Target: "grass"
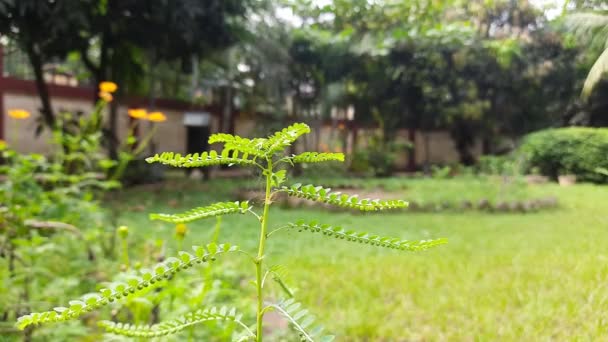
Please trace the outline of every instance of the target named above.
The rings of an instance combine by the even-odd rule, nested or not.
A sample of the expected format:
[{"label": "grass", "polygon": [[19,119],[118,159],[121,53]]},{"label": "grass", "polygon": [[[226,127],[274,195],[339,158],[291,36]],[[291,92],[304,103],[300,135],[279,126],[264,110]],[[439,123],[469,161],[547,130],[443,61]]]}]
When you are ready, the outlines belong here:
[{"label": "grass", "polygon": [[[602,340],[608,333],[608,215],[607,187],[584,184],[562,188],[552,185],[519,187],[508,196],[556,196],[560,203],[560,209],[524,214],[492,214],[480,212],[400,213],[380,215],[361,215],[342,212],[330,213],[312,209],[273,209],[270,227],[301,218],[310,219],[383,235],[410,238],[448,237],[450,244],[417,254],[403,253],[350,243],[305,233],[280,232],[269,239],[268,264],[285,264],[290,271],[289,283],[297,289],[296,296],[342,341],[495,341]],[[185,185],[178,182],[159,189],[139,188],[129,190],[119,204],[126,209],[119,220],[147,239],[169,239],[174,227],[146,220],[149,212],[173,212],[233,197],[231,192],[244,184],[232,181],[220,181],[214,184]],[[464,180],[389,180],[379,181],[398,198],[477,198],[511,193],[486,181]],[[253,217],[227,216],[224,220],[220,241],[231,242],[253,252],[257,243],[258,225]],[[186,245],[207,243],[214,220],[191,223]],[[242,273],[253,279],[253,267],[244,262],[236,265]],[[254,288],[242,282],[249,292]]]}]

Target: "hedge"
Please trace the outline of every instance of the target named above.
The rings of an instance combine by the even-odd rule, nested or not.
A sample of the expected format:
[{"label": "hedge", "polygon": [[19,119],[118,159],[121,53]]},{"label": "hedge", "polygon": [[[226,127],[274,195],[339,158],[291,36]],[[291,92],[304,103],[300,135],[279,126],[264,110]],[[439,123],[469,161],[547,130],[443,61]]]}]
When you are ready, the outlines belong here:
[{"label": "hedge", "polygon": [[575,174],[578,180],[600,183],[608,183],[608,176],[597,171],[602,168],[608,170],[608,128],[570,127],[568,128],[548,129],[532,133],[525,136],[519,150],[524,156],[526,172],[536,169],[545,175],[556,179],[559,175],[568,174]]}]

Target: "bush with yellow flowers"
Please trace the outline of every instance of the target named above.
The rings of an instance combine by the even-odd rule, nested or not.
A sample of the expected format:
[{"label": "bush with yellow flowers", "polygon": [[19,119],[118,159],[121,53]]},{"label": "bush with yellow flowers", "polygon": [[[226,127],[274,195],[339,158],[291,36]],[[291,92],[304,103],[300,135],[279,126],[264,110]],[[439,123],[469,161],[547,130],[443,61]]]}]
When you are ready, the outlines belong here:
[{"label": "bush with yellow flowers", "polygon": [[[118,182],[127,162],[143,151],[154,133],[153,130],[137,142],[132,142],[132,131],[125,137],[119,160],[109,160],[104,150],[104,111],[114,99],[113,94],[119,89],[115,83],[105,81],[99,85],[99,98],[91,114],[82,116],[68,112],[59,112],[52,130],[51,149],[48,155],[19,153],[13,148],[19,144],[20,125],[33,119],[31,113],[21,108],[9,109],[6,116],[18,126],[9,132],[8,141],[0,140],[0,267],[6,267],[0,274],[0,323],[14,321],[27,308],[33,308],[51,298],[61,298],[81,292],[80,283],[73,281],[76,274],[96,274],[102,271],[100,262],[122,251],[122,263],[128,266],[128,230],[125,226],[118,229],[119,246],[114,243],[117,237],[110,225],[110,216],[100,209],[98,201],[104,194],[121,186]],[[149,113],[145,112],[142,118],[155,126],[167,118],[161,112]],[[43,340],[54,340],[41,331],[36,335]],[[34,329],[28,329],[24,334],[25,339],[30,339]],[[61,284],[59,293],[57,286],[52,284]],[[59,253],[48,253],[49,249]]]}]

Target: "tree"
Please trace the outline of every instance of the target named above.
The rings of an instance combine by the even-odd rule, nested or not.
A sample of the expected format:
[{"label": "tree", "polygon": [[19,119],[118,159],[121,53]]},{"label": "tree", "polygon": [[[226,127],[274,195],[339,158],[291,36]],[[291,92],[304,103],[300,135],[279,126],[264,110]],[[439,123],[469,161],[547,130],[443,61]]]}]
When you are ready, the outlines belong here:
[{"label": "tree", "polygon": [[[146,66],[151,70],[161,61],[181,60],[184,71],[190,71],[192,57],[201,58],[216,50],[225,48],[236,42],[243,31],[241,25],[243,18],[252,2],[233,0],[192,1],[188,0],[173,1],[153,0],[148,1],[128,0],[87,0],[91,3],[86,14],[87,18],[86,25],[82,31],[89,42],[97,40],[97,44],[85,44],[78,47],[83,60],[93,75],[96,82],[111,79],[123,85],[122,91],[143,88],[141,84]],[[111,138],[110,153],[115,154],[115,134],[117,127],[116,106],[110,114],[110,134]],[[154,99],[155,78],[148,72],[150,97]]]},{"label": "tree", "polygon": [[[52,127],[54,117],[42,71],[43,65],[54,59],[63,60],[68,52],[77,51],[82,61],[90,72],[94,83],[111,80],[121,85],[119,97],[127,92],[136,93],[146,89],[144,82],[150,80],[148,88],[153,99],[155,84],[152,69],[162,61],[180,61],[183,71],[190,71],[192,57],[201,58],[219,49],[224,49],[239,40],[244,32],[243,25],[245,13],[254,5],[254,1],[226,0],[181,0],[175,1],[153,0],[148,1],[130,0],[7,0],[0,2],[0,32],[15,40],[27,54],[34,71],[43,109],[42,113],[46,123]],[[111,110],[109,129],[111,154],[115,155],[116,143],[115,135],[117,123],[115,104]],[[97,90],[92,96],[97,100]]]},{"label": "tree", "polygon": [[593,64],[586,78],[581,95],[584,99],[588,99],[594,89],[602,79],[605,73],[608,72],[608,16],[602,12],[599,11],[595,12],[583,12],[573,13],[566,16],[565,21],[566,28],[575,35],[590,43],[590,51],[599,50],[602,51]]},{"label": "tree", "polygon": [[55,121],[55,117],[50,98],[48,88],[44,80],[43,69],[44,64],[55,59],[64,59],[74,46],[83,43],[81,38],[76,31],[72,31],[72,27],[81,25],[84,19],[82,14],[85,7],[83,2],[76,0],[63,0],[59,1],[45,0],[2,0],[0,4],[0,33],[16,43],[19,48],[24,51],[28,58],[35,76],[35,81],[41,103],[41,111],[43,122],[52,127]]}]

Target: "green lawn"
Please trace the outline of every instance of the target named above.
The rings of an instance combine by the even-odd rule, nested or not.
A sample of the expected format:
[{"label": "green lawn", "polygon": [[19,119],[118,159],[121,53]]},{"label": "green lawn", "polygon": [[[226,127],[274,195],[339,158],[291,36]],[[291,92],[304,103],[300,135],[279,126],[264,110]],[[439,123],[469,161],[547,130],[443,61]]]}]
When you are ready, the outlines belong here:
[{"label": "green lawn", "polygon": [[[503,187],[472,180],[418,180],[388,179],[372,185],[391,190],[396,198],[413,199],[504,198],[552,195],[559,199],[560,208],[527,214],[493,214],[481,212],[409,213],[405,212],[380,215],[362,215],[343,212],[329,213],[314,209],[272,209],[271,227],[284,222],[304,218],[374,233],[411,239],[445,237],[450,243],[428,251],[415,254],[381,249],[312,234],[283,231],[272,236],[269,241],[267,264],[284,264],[290,271],[288,283],[297,290],[296,295],[340,341],[528,341],[601,340],[608,335],[608,187],[585,185],[561,188],[555,185]],[[147,239],[171,239],[173,226],[146,220],[149,212],[174,212],[231,198],[233,191],[246,183],[222,180],[213,185],[173,183],[160,188],[143,187],[129,190],[120,203],[124,211],[119,220]],[[254,217],[247,216],[228,216],[224,218],[220,241],[234,243],[252,252],[257,247],[258,227]],[[192,223],[185,245],[207,243],[214,220]],[[230,265],[246,276],[243,286],[250,293],[253,267],[244,260]]]}]

